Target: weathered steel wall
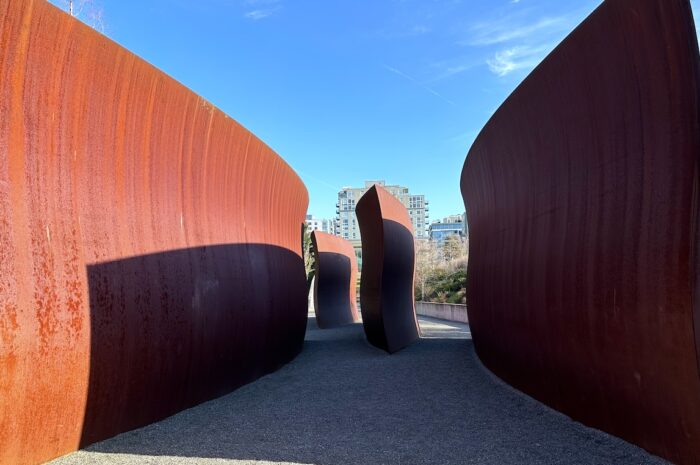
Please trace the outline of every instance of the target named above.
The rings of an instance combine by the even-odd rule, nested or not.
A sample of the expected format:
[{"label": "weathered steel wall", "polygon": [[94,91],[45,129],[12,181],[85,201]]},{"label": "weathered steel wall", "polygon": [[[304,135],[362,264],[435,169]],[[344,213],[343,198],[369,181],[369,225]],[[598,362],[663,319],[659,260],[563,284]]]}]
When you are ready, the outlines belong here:
[{"label": "weathered steel wall", "polygon": [[460,182],[470,225],[470,254],[467,292],[469,319],[478,355],[491,370],[508,382],[578,420],[621,437],[678,463],[700,463],[700,381],[694,320],[698,321],[698,169],[700,142],[698,46],[688,0],[607,0],[524,81],[488,122],[468,154]]},{"label": "weathered steel wall", "polygon": [[339,237],[318,231],[314,231],[311,235],[316,270],[313,287],[315,315],[318,326],[323,329],[332,328],[358,322],[359,318],[356,303],[356,285],[358,269],[356,256],[352,244],[348,241]]},{"label": "weathered steel wall", "polygon": [[415,248],[412,224],[408,212],[402,203],[381,186],[375,185],[360,198],[356,205],[356,212],[362,239],[362,270],[360,290],[361,311],[365,333],[370,343],[391,353],[401,350],[419,338],[419,331],[415,311],[414,287],[415,267]]},{"label": "weathered steel wall", "polygon": [[5,0],[0,2],[0,463],[36,463],[74,450],[78,447],[161,418],[189,406],[227,392],[274,369],[294,357],[301,348],[306,320],[305,276],[299,237],[308,199],[304,185],[284,161],[247,130],[178,83],[129,52],[41,0]]}]

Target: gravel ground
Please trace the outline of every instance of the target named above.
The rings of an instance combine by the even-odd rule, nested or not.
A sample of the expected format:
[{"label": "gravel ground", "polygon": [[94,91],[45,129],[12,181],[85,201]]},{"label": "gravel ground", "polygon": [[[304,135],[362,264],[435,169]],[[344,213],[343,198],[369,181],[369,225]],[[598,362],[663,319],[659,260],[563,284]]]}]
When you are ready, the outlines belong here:
[{"label": "gravel ground", "polygon": [[244,464],[287,463],[325,465],[348,464],[586,464],[660,464],[664,462],[625,442],[579,424],[505,385],[487,371],[476,357],[467,326],[420,317],[425,339],[391,356],[367,344],[360,325],[325,331],[318,330],[311,318],[304,351],[297,359],[277,372],[223,397],[182,412],[163,421],[94,445],[87,449],[54,461],[53,465],[112,464]]}]

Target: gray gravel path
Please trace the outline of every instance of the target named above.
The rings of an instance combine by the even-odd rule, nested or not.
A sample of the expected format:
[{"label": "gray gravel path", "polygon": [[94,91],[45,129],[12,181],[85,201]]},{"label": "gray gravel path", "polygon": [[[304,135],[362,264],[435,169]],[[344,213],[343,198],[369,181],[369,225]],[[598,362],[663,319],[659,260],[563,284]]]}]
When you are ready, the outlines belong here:
[{"label": "gray gravel path", "polygon": [[426,338],[391,357],[367,344],[360,325],[334,330],[319,331],[311,319],[303,353],[294,361],[277,372],[221,398],[182,412],[161,422],[116,437],[55,461],[53,465],[112,464],[242,464],[287,463],[324,465],[347,464],[586,464],[659,464],[664,462],[625,442],[579,424],[503,384],[482,366],[475,354],[467,326],[420,317]]}]

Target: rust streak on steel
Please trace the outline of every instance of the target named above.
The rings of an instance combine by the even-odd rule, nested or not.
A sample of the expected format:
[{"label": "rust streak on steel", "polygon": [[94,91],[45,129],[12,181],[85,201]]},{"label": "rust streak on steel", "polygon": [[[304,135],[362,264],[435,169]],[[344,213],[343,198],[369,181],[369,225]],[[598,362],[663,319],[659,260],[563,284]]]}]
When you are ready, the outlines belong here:
[{"label": "rust streak on steel", "polygon": [[362,268],[360,298],[364,330],[370,343],[390,353],[396,352],[416,341],[420,337],[415,311],[414,287],[415,267],[415,247],[412,224],[408,212],[402,203],[381,186],[375,184],[361,197],[356,206],[356,213],[362,237]]},{"label": "rust streak on steel", "polygon": [[314,230],[311,235],[316,269],[313,294],[314,298],[314,307],[318,326],[323,329],[333,328],[358,322],[359,318],[356,303],[356,284],[358,271],[356,255],[352,244],[348,241],[339,237]]},{"label": "rust streak on steel", "polygon": [[700,138],[698,45],[688,0],[607,0],[545,59],[498,110],[479,135],[467,157],[460,182],[470,226],[470,254],[467,292],[469,319],[477,352],[486,365],[504,380],[579,421],[621,437],[677,463],[700,463],[700,381],[696,344],[698,316],[698,229]]},{"label": "rust streak on steel", "polygon": [[266,145],[230,118],[159,70],[42,0],[5,0],[0,3],[0,463],[38,463],[77,449],[81,446],[148,423],[227,392],[273,370],[294,357],[301,349],[306,322],[305,276],[299,235],[308,202],[306,188],[290,167]]}]

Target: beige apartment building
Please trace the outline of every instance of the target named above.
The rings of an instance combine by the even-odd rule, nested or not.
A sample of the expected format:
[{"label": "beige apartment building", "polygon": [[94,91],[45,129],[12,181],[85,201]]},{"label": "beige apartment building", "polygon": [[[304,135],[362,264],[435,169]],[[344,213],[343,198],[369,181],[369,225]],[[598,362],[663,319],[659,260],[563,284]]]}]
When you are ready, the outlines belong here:
[{"label": "beige apartment building", "polygon": [[338,194],[338,201],[336,205],[336,215],[335,234],[350,241],[355,248],[361,248],[360,230],[355,213],[355,205],[362,195],[375,184],[382,186],[402,202],[408,211],[413,224],[414,234],[417,239],[428,240],[429,214],[428,202],[423,195],[410,193],[407,187],[396,185],[386,185],[385,181],[380,180],[376,181],[365,181],[364,187],[344,187]]}]

